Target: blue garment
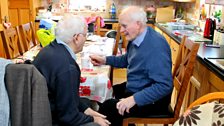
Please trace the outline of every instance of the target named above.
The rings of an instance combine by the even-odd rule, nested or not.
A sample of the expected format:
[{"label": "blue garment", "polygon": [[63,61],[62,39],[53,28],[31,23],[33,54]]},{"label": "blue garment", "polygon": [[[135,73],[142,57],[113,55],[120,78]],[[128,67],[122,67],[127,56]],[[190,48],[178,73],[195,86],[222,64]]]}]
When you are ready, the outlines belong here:
[{"label": "blue garment", "polygon": [[147,28],[145,28],[143,32],[144,33],[142,33],[134,39],[132,43],[139,47],[140,45],[143,41],[147,32]]},{"label": "blue garment", "polygon": [[106,57],[106,64],[116,67],[121,68],[127,68],[127,84],[126,89],[130,92],[135,93],[133,95],[137,105],[141,106],[153,103],[161,99],[166,96],[171,94],[173,88],[172,79],[172,72],[171,74],[172,69],[171,52],[170,48],[165,38],[155,31],[152,28],[148,27],[143,41],[136,45],[133,41],[128,43],[127,50],[126,54],[119,56],[110,56]]},{"label": "blue garment", "polygon": [[0,58],[0,72],[1,70],[0,75],[0,126],[8,126],[12,125],[10,123],[10,109],[9,98],[5,85],[5,80],[4,82],[5,74],[5,69],[7,65],[13,63],[11,60],[7,60],[7,59]]},{"label": "blue garment", "polygon": [[60,44],[64,45],[67,50],[75,61],[76,59],[76,55],[72,50],[67,44],[56,37],[56,40],[58,44]]},{"label": "blue garment", "polygon": [[59,44],[56,40],[41,50],[35,59],[34,59],[33,63],[46,79],[48,88],[48,95],[51,107],[52,118],[53,124],[57,124],[59,126],[79,126],[86,123],[93,122],[93,117],[88,115],[84,114],[84,111],[89,107],[81,102],[80,101],[79,93],[80,79],[80,75],[81,73],[78,65],[67,49],[63,44]]}]

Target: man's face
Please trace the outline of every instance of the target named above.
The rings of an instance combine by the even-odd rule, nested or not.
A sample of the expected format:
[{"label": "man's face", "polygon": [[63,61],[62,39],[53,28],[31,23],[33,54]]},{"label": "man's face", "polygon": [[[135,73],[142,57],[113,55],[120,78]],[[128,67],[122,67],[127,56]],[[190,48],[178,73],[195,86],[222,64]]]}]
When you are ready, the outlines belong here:
[{"label": "man's face", "polygon": [[132,21],[128,15],[127,14],[125,15],[121,15],[119,18],[119,22],[121,26],[120,32],[124,34],[126,38],[126,40],[130,41],[135,39],[138,35],[140,31],[140,27],[139,22],[135,21]]}]

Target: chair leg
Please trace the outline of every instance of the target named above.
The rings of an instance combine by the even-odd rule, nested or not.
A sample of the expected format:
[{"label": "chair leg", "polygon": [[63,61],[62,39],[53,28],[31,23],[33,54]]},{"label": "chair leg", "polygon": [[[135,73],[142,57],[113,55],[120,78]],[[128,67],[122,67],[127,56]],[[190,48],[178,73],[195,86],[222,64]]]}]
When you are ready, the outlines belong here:
[{"label": "chair leg", "polygon": [[128,120],[126,119],[123,120],[123,125],[121,126],[128,126]]},{"label": "chair leg", "polygon": [[164,124],[164,126],[168,126],[168,124]]}]

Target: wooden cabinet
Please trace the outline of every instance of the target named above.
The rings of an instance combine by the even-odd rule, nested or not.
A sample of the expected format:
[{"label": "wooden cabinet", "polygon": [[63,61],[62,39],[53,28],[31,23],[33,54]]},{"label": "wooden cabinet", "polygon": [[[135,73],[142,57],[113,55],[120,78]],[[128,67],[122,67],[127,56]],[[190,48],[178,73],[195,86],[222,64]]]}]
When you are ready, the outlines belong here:
[{"label": "wooden cabinet", "polygon": [[179,44],[175,41],[172,39],[171,38],[170,45],[171,50],[172,62],[172,70],[174,67],[177,55],[179,48]]},{"label": "wooden cabinet", "polygon": [[179,44],[175,41],[172,39],[170,39],[172,38],[157,27],[155,26],[154,25],[154,29],[162,35],[164,36],[164,37],[167,41],[170,46],[171,51],[172,65],[172,69],[174,67],[177,55],[179,48]]},{"label": "wooden cabinet", "polygon": [[36,2],[33,1],[35,0],[8,0],[8,6],[9,20],[12,24],[14,26],[18,26],[18,25],[27,23],[31,21],[33,21],[34,23],[36,13],[35,10],[36,6],[38,6]]},{"label": "wooden cabinet", "polygon": [[167,40],[168,44],[171,44],[171,38],[165,33],[163,33],[164,38]]},{"label": "wooden cabinet", "polygon": [[196,99],[206,94],[211,92],[224,91],[224,81],[220,78],[212,71],[208,68],[202,63],[198,60],[197,60],[195,65],[194,68],[193,76],[191,78],[189,88],[188,105],[194,101]]},{"label": "wooden cabinet", "polygon": [[159,28],[155,26],[155,28],[154,26],[155,31],[159,32],[162,36],[163,35],[163,31],[159,29]]},{"label": "wooden cabinet", "polygon": [[9,17],[8,12],[8,0],[1,0],[0,3],[0,15],[1,19],[0,17],[0,23],[8,22]]},{"label": "wooden cabinet", "polygon": [[173,70],[175,63],[178,51],[179,51],[179,44],[175,41],[172,39],[171,40],[171,36],[170,38],[168,34],[167,36],[167,34],[163,32],[164,33],[162,33],[164,37],[167,41],[170,46],[171,51],[172,65],[172,70]]}]

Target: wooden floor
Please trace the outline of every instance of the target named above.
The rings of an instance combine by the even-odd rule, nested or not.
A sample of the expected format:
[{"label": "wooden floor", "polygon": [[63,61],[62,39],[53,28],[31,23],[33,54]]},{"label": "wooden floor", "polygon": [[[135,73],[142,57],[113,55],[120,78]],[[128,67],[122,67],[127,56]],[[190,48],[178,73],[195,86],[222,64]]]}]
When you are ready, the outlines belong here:
[{"label": "wooden floor", "polygon": [[121,83],[126,81],[126,69],[114,68],[113,71],[113,85],[120,84],[121,84]]},{"label": "wooden floor", "polygon": [[[126,69],[122,69],[114,68],[113,75],[113,85],[119,84],[126,81]],[[158,124],[149,124],[146,126],[162,126],[164,125]],[[137,124],[137,126],[144,126],[144,124]]]}]

